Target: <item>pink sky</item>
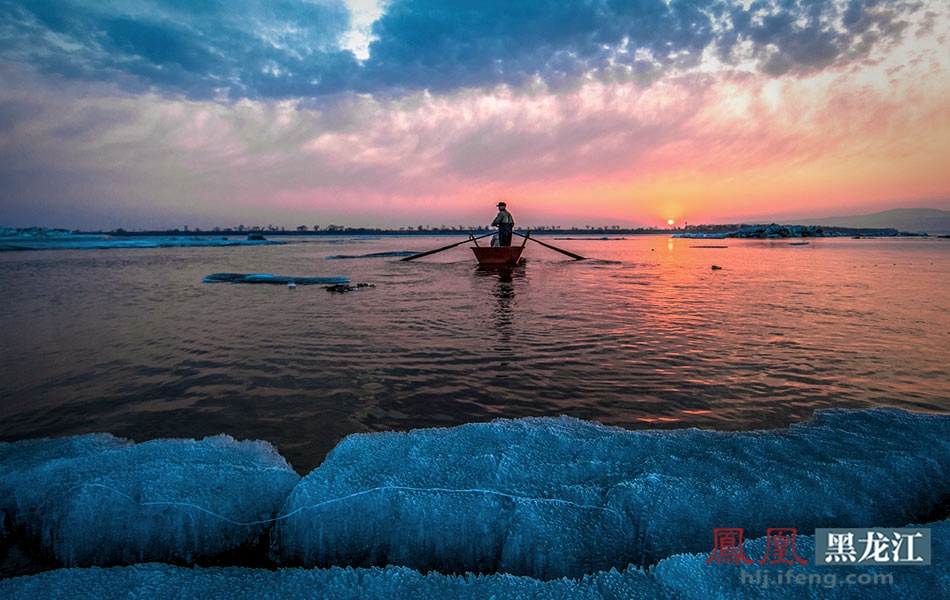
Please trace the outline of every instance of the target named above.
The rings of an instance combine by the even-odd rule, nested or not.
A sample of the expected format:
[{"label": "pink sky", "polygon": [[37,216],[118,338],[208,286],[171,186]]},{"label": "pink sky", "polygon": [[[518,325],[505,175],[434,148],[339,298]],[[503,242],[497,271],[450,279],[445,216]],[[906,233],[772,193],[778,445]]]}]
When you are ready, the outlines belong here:
[{"label": "pink sky", "polygon": [[153,90],[129,91],[114,82],[76,80],[40,72],[27,63],[0,59],[0,114],[14,125],[0,130],[5,186],[0,207],[0,225],[100,228],[150,228],[252,225],[329,225],[397,227],[488,224],[498,200],[506,200],[521,226],[664,225],[668,219],[696,224],[871,213],[897,207],[950,208],[950,19],[946,5],[935,2],[914,14],[899,40],[880,45],[857,61],[842,60],[823,68],[767,75],[752,62],[725,65],[709,55],[699,64],[646,81],[630,77],[582,77],[565,89],[555,89],[542,79],[440,91],[411,91],[399,95],[349,94],[316,102],[300,99],[194,99]]}]

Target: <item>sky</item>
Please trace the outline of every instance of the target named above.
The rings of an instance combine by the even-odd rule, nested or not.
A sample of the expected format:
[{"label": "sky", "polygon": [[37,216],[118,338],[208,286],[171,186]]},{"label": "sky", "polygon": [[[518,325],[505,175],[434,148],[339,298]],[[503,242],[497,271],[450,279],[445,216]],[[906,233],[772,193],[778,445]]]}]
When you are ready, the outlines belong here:
[{"label": "sky", "polygon": [[950,208],[950,5],[944,0],[193,0],[0,0],[0,226],[98,230],[234,227],[238,225],[392,227],[488,225],[499,201],[506,201],[519,226],[644,226],[761,221],[868,213],[902,207]]}]

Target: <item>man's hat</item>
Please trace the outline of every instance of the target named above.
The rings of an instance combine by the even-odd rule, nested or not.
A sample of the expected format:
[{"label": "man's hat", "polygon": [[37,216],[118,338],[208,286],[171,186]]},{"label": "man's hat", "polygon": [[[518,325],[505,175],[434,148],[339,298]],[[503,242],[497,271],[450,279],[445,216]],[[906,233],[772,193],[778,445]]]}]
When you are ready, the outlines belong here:
[{"label": "man's hat", "polygon": [[506,207],[506,203],[504,202],[499,202],[497,205],[497,207]]}]

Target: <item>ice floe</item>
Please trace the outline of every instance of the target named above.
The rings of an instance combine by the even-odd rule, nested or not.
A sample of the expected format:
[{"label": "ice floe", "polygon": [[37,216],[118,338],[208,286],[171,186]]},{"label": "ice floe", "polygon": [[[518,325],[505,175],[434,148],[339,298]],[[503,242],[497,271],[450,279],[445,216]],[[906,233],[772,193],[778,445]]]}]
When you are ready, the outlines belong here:
[{"label": "ice floe", "polygon": [[209,283],[232,283],[263,284],[328,285],[346,284],[350,281],[348,277],[297,277],[260,273],[252,274],[230,273],[216,273],[204,277],[203,281]]},{"label": "ice floe", "polygon": [[377,258],[382,258],[401,257],[412,256],[418,253],[414,251],[387,251],[385,252],[380,252],[361,255],[329,255],[324,258],[328,260],[345,259]]}]

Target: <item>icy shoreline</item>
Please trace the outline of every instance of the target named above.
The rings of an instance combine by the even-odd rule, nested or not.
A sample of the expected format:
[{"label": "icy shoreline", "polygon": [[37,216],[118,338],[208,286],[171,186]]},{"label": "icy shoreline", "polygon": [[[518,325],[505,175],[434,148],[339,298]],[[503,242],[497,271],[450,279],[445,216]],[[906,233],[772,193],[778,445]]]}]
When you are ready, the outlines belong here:
[{"label": "icy shoreline", "polygon": [[[111,568],[62,569],[34,576],[0,581],[0,595],[23,599],[64,597],[94,600],[113,597],[270,599],[309,598],[356,599],[377,598],[414,600],[436,598],[497,600],[501,598],[619,600],[678,600],[804,598],[941,598],[950,591],[946,570],[935,567],[901,567],[889,569],[843,566],[811,566],[788,569],[783,565],[741,567],[729,564],[709,564],[710,553],[676,555],[646,569],[630,566],[624,569],[597,572],[574,579],[564,578],[546,581],[504,574],[446,574],[432,571],[425,573],[402,566],[359,568],[353,567],[257,569],[233,567],[192,568],[153,563]],[[950,551],[950,520],[927,525],[932,529],[934,555],[946,556]],[[745,542],[744,553],[756,556],[766,551],[766,537]],[[813,552],[814,536],[797,537],[798,553]]]},{"label": "icy shoreline", "polygon": [[127,237],[109,234],[88,234],[55,229],[32,228],[30,229],[0,229],[0,252],[7,251],[86,249],[202,247],[282,245],[284,241],[264,239],[232,238],[224,236],[185,235],[141,236]]},{"label": "icy shoreline", "polygon": [[[83,590],[166,585],[196,590],[216,580],[226,590],[255,589],[253,596],[282,597],[278,590],[318,584],[345,598],[371,589],[440,590],[451,596],[485,597],[519,593],[534,597],[701,597],[700,589],[738,589],[738,569],[708,564],[715,527],[743,527],[751,555],[757,555],[769,527],[797,528],[801,556],[815,558],[808,539],[817,527],[901,527],[934,521],[934,566],[900,568],[900,586],[908,581],[944,595],[948,584],[946,500],[950,495],[950,417],[887,409],[837,410],[816,411],[814,420],[784,430],[728,432],[694,430],[629,431],[564,417],[497,421],[450,428],[352,435],[343,440],[319,467],[301,479],[271,444],[218,436],[201,440],[158,440],[136,444],[104,434],[0,444],[0,514],[4,539],[23,538],[31,549],[71,569],[0,581],[0,595],[81,586]],[[233,552],[263,553],[268,547],[275,571],[243,568],[193,569],[179,567],[213,563]],[[483,573],[481,577],[438,574]],[[824,574],[832,567],[809,567]]]}]

